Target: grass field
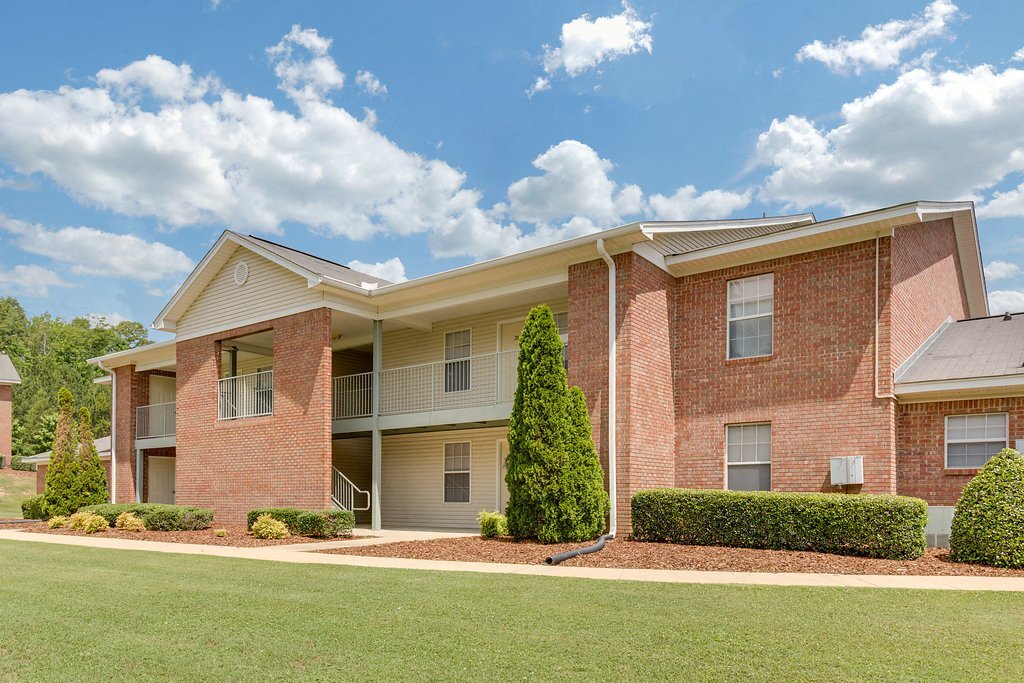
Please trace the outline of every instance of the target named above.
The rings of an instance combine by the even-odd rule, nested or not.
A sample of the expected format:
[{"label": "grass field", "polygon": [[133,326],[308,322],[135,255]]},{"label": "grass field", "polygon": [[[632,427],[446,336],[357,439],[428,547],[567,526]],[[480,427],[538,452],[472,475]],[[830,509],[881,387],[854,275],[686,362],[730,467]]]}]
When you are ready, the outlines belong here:
[{"label": "grass field", "polygon": [[0,471],[0,518],[22,517],[21,503],[24,499],[35,495],[36,477],[34,472],[13,471],[7,467]]},{"label": "grass field", "polygon": [[513,680],[562,678],[585,679],[990,680],[1014,677],[1024,670],[1024,593],[1000,593],[678,585],[288,564],[220,558],[104,550],[10,541],[0,545],[0,614],[7,631],[0,643],[0,680],[272,680],[411,679]]}]

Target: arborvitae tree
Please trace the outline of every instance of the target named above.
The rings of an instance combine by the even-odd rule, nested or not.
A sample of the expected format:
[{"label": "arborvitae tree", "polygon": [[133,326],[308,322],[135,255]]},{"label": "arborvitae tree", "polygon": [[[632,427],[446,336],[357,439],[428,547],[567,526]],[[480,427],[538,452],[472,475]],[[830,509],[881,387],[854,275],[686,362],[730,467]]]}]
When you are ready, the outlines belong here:
[{"label": "arborvitae tree", "polygon": [[[562,357],[562,343],[551,310],[545,305],[533,309],[526,320],[519,342],[518,381],[508,432],[509,450],[506,480],[509,492],[509,501],[506,511],[510,533],[517,538],[535,538],[546,543],[589,540],[600,533],[608,507],[608,498],[603,489],[603,475],[593,446],[585,404],[569,393]],[[578,400],[582,410],[573,409]]]},{"label": "arborvitae tree", "polygon": [[87,409],[83,407],[79,411],[78,480],[78,507],[90,505],[107,503],[109,499],[106,473],[99,458],[92,434],[90,417]]},{"label": "arborvitae tree", "polygon": [[77,497],[79,463],[76,456],[79,439],[79,435],[73,408],[73,396],[68,389],[62,387],[58,393],[58,416],[53,445],[45,479],[44,498],[47,516],[65,516],[77,511],[76,501]]}]

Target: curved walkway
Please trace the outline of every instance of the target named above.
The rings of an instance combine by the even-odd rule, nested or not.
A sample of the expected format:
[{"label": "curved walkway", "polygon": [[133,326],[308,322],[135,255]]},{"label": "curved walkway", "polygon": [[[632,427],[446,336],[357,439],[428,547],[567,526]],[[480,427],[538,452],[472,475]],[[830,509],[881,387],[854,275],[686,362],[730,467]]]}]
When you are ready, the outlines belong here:
[{"label": "curved walkway", "polygon": [[864,575],[798,573],[770,573],[632,569],[463,562],[323,554],[314,551],[330,548],[464,535],[413,531],[376,531],[377,538],[357,538],[349,540],[256,548],[249,548],[44,534],[0,530],[0,540],[47,543],[99,548],[227,557],[244,559],[313,564],[326,564],[365,567],[527,575],[673,583],[794,586],[858,587],[947,590],[1024,591],[1024,578],[1008,577]]}]

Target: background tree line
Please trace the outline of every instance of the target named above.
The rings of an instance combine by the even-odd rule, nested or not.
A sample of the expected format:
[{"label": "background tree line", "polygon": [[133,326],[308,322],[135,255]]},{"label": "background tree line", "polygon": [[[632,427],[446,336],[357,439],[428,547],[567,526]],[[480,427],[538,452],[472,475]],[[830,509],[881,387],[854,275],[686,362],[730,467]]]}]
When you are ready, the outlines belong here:
[{"label": "background tree line", "polygon": [[0,298],[0,350],[11,358],[22,379],[22,384],[14,387],[13,398],[14,431],[13,438],[13,456],[28,456],[51,449],[57,423],[56,397],[61,387],[68,387],[76,403],[86,409],[91,416],[91,431],[98,437],[110,435],[110,388],[92,383],[94,379],[107,373],[87,363],[87,359],[150,343],[145,326],[136,321],[125,321],[113,325],[83,317],[66,320],[45,313],[29,318],[16,298]]}]

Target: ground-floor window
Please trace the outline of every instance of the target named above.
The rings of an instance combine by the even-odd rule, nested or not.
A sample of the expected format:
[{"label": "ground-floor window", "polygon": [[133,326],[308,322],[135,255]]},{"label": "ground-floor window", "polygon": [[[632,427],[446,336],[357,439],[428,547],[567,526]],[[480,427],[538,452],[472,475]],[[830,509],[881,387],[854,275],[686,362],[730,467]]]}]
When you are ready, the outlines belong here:
[{"label": "ground-floor window", "polygon": [[1008,415],[1004,413],[952,416],[946,416],[946,467],[954,469],[966,469],[981,468],[991,457],[1008,446]]},{"label": "ground-floor window", "polygon": [[771,490],[771,423],[766,423],[727,425],[726,432],[727,488],[731,490]]},{"label": "ground-floor window", "polygon": [[444,448],[444,503],[470,503],[470,478],[471,446],[470,442],[458,442],[456,443],[445,443]]}]

